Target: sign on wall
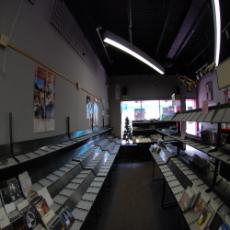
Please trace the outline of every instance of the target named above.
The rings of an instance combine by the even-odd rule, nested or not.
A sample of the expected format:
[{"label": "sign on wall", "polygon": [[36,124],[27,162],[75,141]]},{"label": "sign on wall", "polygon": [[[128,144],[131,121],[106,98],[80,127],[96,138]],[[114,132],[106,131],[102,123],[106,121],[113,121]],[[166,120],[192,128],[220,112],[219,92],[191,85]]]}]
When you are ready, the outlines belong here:
[{"label": "sign on wall", "polygon": [[39,133],[37,132],[42,132],[51,131],[55,130],[55,75],[51,72],[46,69],[41,67],[37,67],[36,70],[35,74],[34,89],[34,106],[33,104],[34,112],[34,132]]}]

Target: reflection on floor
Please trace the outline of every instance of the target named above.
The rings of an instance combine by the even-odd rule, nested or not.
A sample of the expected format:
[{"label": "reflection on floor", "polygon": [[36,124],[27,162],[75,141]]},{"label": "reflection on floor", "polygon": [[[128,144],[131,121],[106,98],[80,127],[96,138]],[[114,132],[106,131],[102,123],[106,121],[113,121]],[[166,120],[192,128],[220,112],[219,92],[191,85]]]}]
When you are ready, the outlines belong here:
[{"label": "reflection on floor", "polygon": [[[153,167],[151,161],[139,162],[129,162],[119,162],[117,167],[113,173],[112,178],[112,185],[109,191],[107,191],[103,197],[101,205],[101,215],[98,217],[96,222],[90,218],[83,227],[83,229],[91,230],[130,230],[128,229],[137,230],[166,230],[170,229],[181,230],[186,230],[187,227],[178,207],[171,208],[162,210],[161,205],[162,181],[153,182],[152,178],[153,174]],[[167,197],[168,200],[171,197]]]}]

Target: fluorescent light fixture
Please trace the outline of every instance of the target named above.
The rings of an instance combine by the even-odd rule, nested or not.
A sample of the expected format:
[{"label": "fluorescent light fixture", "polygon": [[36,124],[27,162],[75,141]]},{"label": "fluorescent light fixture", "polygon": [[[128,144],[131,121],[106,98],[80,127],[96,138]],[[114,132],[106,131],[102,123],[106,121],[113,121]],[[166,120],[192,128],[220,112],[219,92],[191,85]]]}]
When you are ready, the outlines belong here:
[{"label": "fluorescent light fixture", "polygon": [[139,49],[127,41],[114,34],[110,32],[105,32],[104,37],[104,42],[123,51],[123,52],[127,53],[140,61],[144,63],[162,75],[166,74],[165,73],[164,68],[161,66],[150,57]]},{"label": "fluorescent light fixture", "polygon": [[214,19],[215,38],[215,51],[214,58],[215,66],[218,66],[219,62],[220,51],[221,39],[221,22],[220,9],[219,0],[212,0],[213,13]]}]

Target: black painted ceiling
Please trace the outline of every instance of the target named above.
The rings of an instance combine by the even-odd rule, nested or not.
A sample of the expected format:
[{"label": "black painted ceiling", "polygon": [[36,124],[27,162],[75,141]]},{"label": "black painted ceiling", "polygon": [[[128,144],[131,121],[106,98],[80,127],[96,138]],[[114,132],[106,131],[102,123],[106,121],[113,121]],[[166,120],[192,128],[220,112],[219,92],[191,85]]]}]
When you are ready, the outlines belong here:
[{"label": "black painted ceiling", "polygon": [[[166,70],[166,74],[182,74],[195,79],[195,72],[206,63],[210,64],[213,60],[214,52],[214,40],[213,17],[211,5],[211,0],[99,0],[95,1],[89,0],[64,0],[72,13],[75,17],[92,46],[110,75],[131,74],[149,74],[154,73],[153,70],[138,61],[114,48],[106,46],[108,52],[109,58],[107,56],[103,46],[96,31],[96,28],[101,28],[100,33],[107,30],[112,32],[129,41],[160,63]],[[220,0],[221,13],[222,19],[222,36],[221,53],[220,62],[230,55],[230,30],[229,26],[230,18],[230,0]]]}]

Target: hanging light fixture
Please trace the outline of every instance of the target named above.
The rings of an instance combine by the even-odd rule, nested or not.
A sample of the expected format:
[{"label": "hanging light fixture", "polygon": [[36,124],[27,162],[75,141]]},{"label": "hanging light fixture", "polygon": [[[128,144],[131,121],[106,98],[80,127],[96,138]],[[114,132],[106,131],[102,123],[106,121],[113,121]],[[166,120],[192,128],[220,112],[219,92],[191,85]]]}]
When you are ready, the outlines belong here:
[{"label": "hanging light fixture", "polygon": [[105,43],[117,48],[126,53],[132,56],[150,67],[159,73],[159,74],[164,75],[165,73],[164,68],[161,66],[155,61],[150,57],[142,51],[127,41],[116,35],[108,31],[104,33],[104,38],[103,40]]},{"label": "hanging light fixture", "polygon": [[220,50],[221,40],[221,20],[220,9],[219,0],[212,0],[213,15],[214,19],[214,23],[215,39],[215,49],[214,58],[215,66],[217,67],[219,63]]}]

